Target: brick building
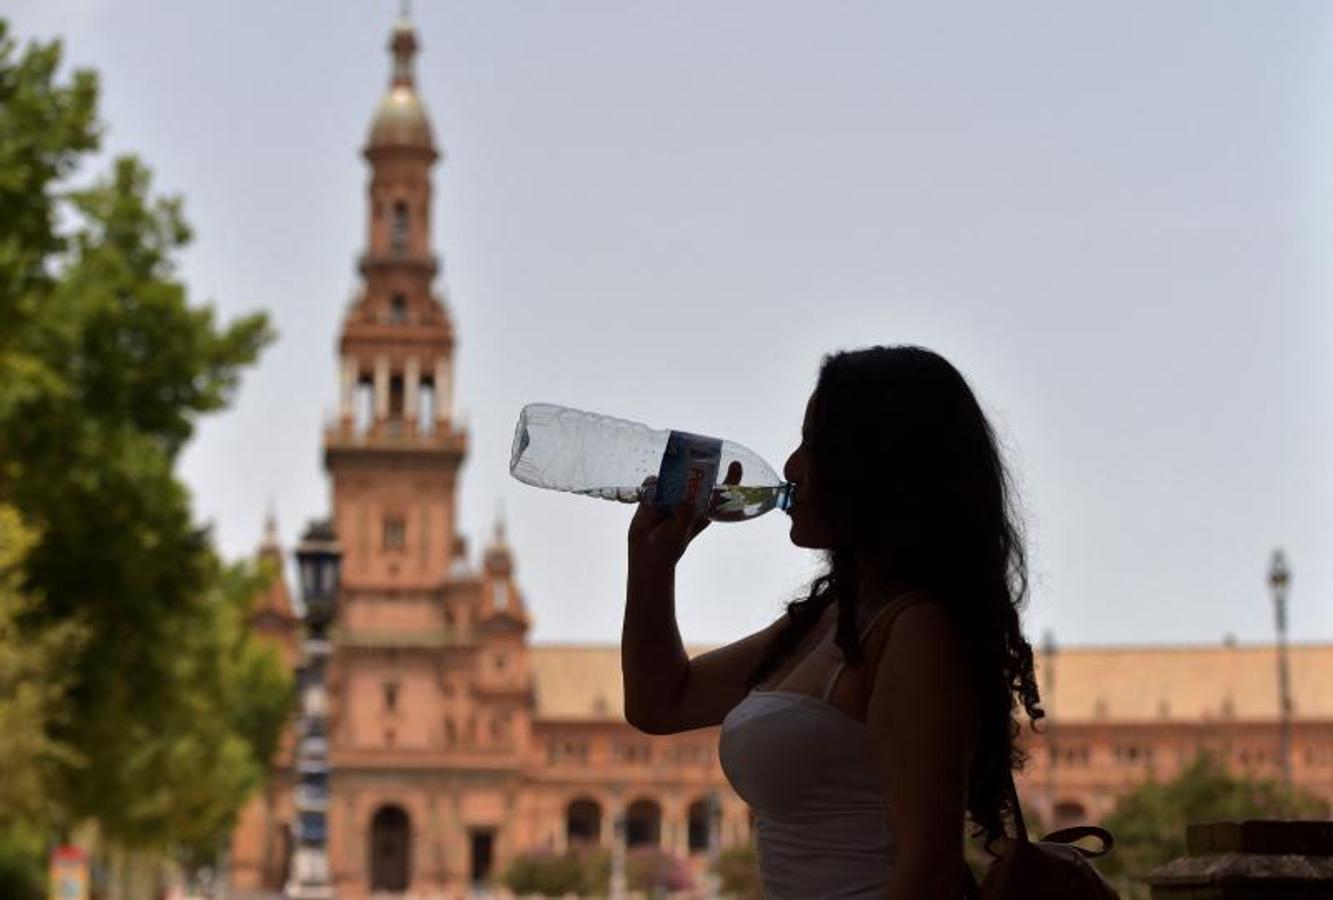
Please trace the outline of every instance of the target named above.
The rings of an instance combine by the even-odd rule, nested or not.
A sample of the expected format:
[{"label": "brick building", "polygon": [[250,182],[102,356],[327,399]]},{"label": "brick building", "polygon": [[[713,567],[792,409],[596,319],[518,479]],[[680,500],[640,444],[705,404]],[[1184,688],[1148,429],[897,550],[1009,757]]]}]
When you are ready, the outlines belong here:
[{"label": "brick building", "polygon": [[[608,843],[615,815],[625,814],[629,844],[658,844],[701,865],[708,840],[705,799],[713,789],[722,796],[721,841],[726,844],[749,840],[749,810],[728,788],[717,763],[715,728],[665,738],[643,736],[623,721],[618,647],[529,645],[531,618],[501,525],[475,564],[456,523],[457,486],[469,439],[454,417],[452,381],[455,336],[430,239],[431,171],[440,154],[414,78],[415,30],[404,20],[392,32],[392,81],[373,118],[364,154],[370,168],[367,247],[359,262],[363,286],[348,308],[339,341],[340,409],[324,436],[325,464],[332,484],[333,518],[345,555],[329,678],[329,864],[338,896],[462,897],[473,882],[499,873],[519,851],[580,841]],[[1273,775],[1277,743],[1274,658],[1269,647],[1070,649],[1040,660],[1054,726],[1038,743],[1021,790],[1049,820],[1096,819],[1122,789],[1153,772],[1164,777],[1203,745],[1225,752],[1239,767]],[[246,807],[233,838],[230,867],[235,896],[266,896],[282,890],[290,856],[295,781],[289,744],[279,756],[269,783]],[[1297,722],[1294,741],[1296,779],[1333,799],[1333,645],[1292,649]],[[260,602],[254,624],[295,662],[298,626],[288,588],[279,578]],[[278,563],[283,555],[270,526],[259,553]]]}]

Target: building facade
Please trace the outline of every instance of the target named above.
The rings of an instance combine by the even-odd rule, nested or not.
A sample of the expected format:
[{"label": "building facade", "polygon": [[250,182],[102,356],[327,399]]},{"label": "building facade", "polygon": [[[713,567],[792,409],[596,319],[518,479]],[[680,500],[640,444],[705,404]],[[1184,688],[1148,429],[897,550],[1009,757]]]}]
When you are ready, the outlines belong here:
[{"label": "building facade", "polygon": [[[339,343],[340,412],[324,436],[324,459],[332,486],[332,514],[345,558],[327,682],[329,717],[328,863],[336,896],[460,897],[499,874],[518,852],[540,848],[557,851],[577,842],[608,845],[618,816],[628,845],[656,844],[702,868],[710,843],[707,796],[721,795],[720,843],[750,840],[749,809],[727,786],[717,761],[716,728],[660,738],[640,734],[623,720],[618,647],[529,645],[531,618],[501,524],[475,563],[457,526],[458,481],[469,438],[454,416],[453,376],[455,333],[431,243],[432,170],[441,156],[413,74],[418,35],[404,20],[392,32],[392,81],[373,118],[364,154],[371,171],[361,288],[346,312]],[[1049,822],[1097,820],[1125,788],[1151,775],[1165,778],[1204,747],[1259,775],[1276,774],[1276,679],[1272,647],[1071,649],[1039,659],[1051,719],[1044,735],[1030,736],[1032,763],[1019,784],[1027,802]],[[294,820],[291,740],[280,751],[269,783],[246,807],[232,839],[229,874],[236,897],[274,896],[288,880]],[[1333,646],[1292,649],[1296,710],[1293,768],[1298,782],[1333,799]],[[296,663],[300,624],[281,576],[258,605],[254,626]],[[280,570],[282,554],[270,525],[259,554]]]}]

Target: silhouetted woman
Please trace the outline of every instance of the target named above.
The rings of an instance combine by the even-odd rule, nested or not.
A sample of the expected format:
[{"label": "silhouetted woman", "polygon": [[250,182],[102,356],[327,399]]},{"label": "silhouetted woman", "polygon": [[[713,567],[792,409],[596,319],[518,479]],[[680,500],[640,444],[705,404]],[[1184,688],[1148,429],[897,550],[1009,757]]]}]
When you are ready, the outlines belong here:
[{"label": "silhouetted woman", "polygon": [[693,659],[686,657],[674,616],[674,571],[687,545],[705,526],[684,506],[672,517],[641,504],[629,528],[629,567],[622,649],[626,719],[643,732],[665,734],[721,724],[720,761],[733,788],[754,809],[764,896],[780,900],[834,897],[927,900],[963,897],[963,834],[966,820],[988,840],[1001,836],[1008,807],[1007,774],[1023,762],[1015,743],[1019,703],[1033,721],[1041,716],[1030,646],[1021,633],[1018,611],[1026,592],[1025,556],[1010,504],[1008,482],[992,430],[963,377],[944,358],[921,348],[900,345],[833,354],[825,359],[806,411],[800,443],[783,470],[796,485],[789,536],[796,546],[824,550],[829,566],[804,599],[790,603],[784,616],[762,631]]}]

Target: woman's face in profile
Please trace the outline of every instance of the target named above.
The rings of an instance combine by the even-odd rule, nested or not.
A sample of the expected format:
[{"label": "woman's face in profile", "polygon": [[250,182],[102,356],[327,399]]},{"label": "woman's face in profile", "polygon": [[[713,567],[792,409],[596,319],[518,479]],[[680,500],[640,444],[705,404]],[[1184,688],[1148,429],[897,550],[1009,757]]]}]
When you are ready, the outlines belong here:
[{"label": "woman's face in profile", "polygon": [[800,444],[787,460],[783,469],[783,477],[795,484],[793,501],[787,512],[791,520],[790,539],[794,545],[811,549],[827,549],[833,546],[831,530],[819,513],[816,495],[816,486],[811,479],[813,468],[811,464],[809,447],[813,428],[813,407],[814,399],[813,394],[806,407]]}]

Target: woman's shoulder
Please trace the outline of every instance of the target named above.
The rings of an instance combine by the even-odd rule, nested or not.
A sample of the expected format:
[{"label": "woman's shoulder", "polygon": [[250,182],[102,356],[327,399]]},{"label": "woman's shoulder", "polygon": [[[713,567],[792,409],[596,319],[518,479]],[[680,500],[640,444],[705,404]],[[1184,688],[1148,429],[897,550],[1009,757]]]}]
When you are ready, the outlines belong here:
[{"label": "woman's shoulder", "polygon": [[866,611],[861,642],[867,659],[876,669],[880,657],[891,641],[937,645],[955,645],[957,638],[950,614],[942,603],[925,591],[916,589],[908,589],[885,594],[878,598],[869,598],[873,605]]},{"label": "woman's shoulder", "polygon": [[913,589],[873,590],[865,592],[859,604],[858,619],[863,630],[863,636],[868,636],[872,630],[877,631],[888,626],[891,620],[895,620],[903,615],[909,608],[920,606],[943,607],[925,590]]}]

